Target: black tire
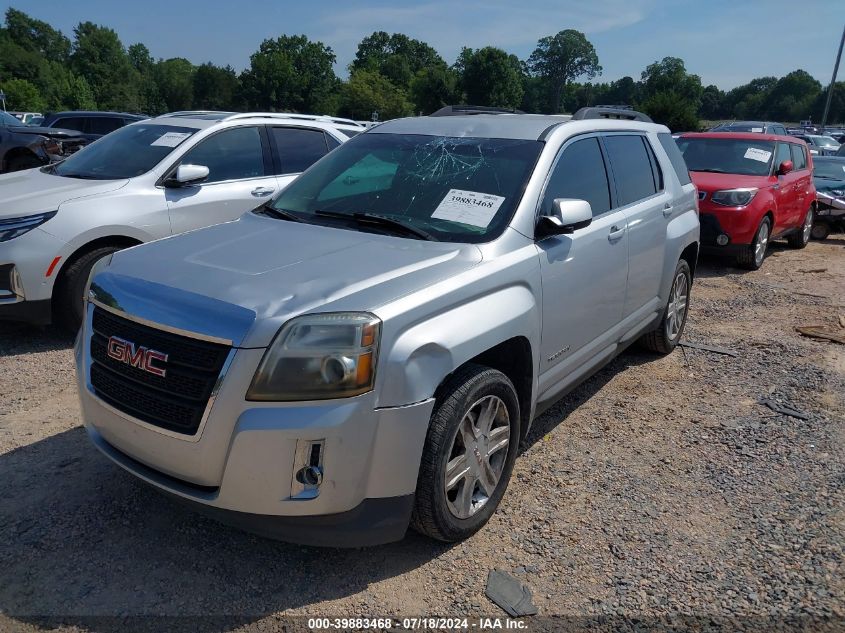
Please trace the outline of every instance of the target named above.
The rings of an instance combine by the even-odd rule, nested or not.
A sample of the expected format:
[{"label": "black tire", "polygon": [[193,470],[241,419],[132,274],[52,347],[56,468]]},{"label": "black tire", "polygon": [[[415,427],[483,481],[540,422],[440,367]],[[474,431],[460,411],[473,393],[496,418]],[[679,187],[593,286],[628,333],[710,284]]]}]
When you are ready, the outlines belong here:
[{"label": "black tire", "polygon": [[[668,300],[658,327],[651,331],[644,334],[640,339],[640,344],[649,351],[664,355],[671,353],[681,339],[689,311],[692,282],[692,275],[688,262],[682,259],[677,264]],[[679,287],[679,278],[682,274],[686,283],[686,297],[683,306],[683,313],[680,318],[680,323],[677,329],[673,326],[672,313],[677,320],[677,311],[673,309],[673,300],[676,296],[676,291]]]},{"label": "black tire", "polygon": [[119,246],[104,246],[83,254],[69,264],[62,272],[60,277],[57,281],[53,296],[53,319],[61,327],[69,332],[74,334],[79,330],[83,316],[83,296],[88,278],[92,268],[100,259],[120,250]]},{"label": "black tire", "polygon": [[[802,224],[798,231],[788,236],[787,241],[791,249],[802,249],[806,247],[810,240],[812,234],[812,230],[814,222],[815,211],[813,206],[811,205],[803,219]],[[807,226],[807,222],[809,222],[809,229]]]},{"label": "black tire", "polygon": [[38,157],[30,153],[25,154],[20,154],[9,159],[7,166],[7,172],[13,172],[39,167],[43,165],[42,161]]},{"label": "black tire", "polygon": [[[517,453],[520,439],[520,413],[517,393],[511,381],[501,372],[479,365],[467,365],[456,372],[439,390],[424,447],[412,515],[411,524],[415,530],[434,539],[450,542],[466,539],[484,526],[495,511],[506,489]],[[446,487],[446,467],[451,458],[459,428],[467,413],[477,404],[490,396],[497,397],[507,410],[509,430],[509,442],[501,466],[501,474],[486,502],[467,518],[459,518],[450,510]],[[461,484],[466,487],[468,479]]]},{"label": "black tire", "polygon": [[827,238],[830,233],[830,225],[825,221],[820,222],[815,222],[811,233],[811,237],[816,240],[823,240]]},{"label": "black tire", "polygon": [[[750,245],[745,246],[741,252],[737,255],[737,262],[739,266],[748,270],[758,270],[763,263],[771,234],[771,222],[768,217],[764,217],[760,224]],[[763,234],[765,226],[765,243],[763,246],[762,256],[757,257],[757,249]]]}]

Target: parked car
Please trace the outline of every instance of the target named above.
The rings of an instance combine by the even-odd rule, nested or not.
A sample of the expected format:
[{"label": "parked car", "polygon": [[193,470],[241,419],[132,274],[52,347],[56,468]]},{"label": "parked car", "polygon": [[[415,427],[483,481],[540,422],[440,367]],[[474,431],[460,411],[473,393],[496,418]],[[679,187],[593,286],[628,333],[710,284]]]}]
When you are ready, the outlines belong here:
[{"label": "parked car", "polygon": [[82,290],[92,265],[101,258],[121,248],[232,219],[266,201],[312,163],[346,140],[345,127],[321,119],[270,115],[184,112],[158,117],[123,127],[56,165],[44,169],[0,177],[0,317],[44,323],[56,319],[71,330],[77,328],[82,316]]},{"label": "parked car", "polygon": [[318,545],[365,545],[401,539],[410,523],[422,533],[448,542],[466,538],[485,525],[503,497],[520,443],[541,411],[638,339],[655,352],[670,353],[682,336],[697,257],[699,229],[694,186],[668,129],[631,110],[623,120],[605,120],[603,109],[589,108],[566,121],[551,116],[484,113],[392,120],[360,134],[312,166],[269,204],[232,222],[130,249],[101,260],[92,273],[84,326],[76,352],[83,416],[90,439],[106,455],[139,478],[220,519],[269,536]]},{"label": "parked car", "polygon": [[799,138],[807,144],[812,155],[829,156],[836,155],[840,148],[840,144],[836,140],[831,137],[827,136],[808,134],[803,135],[795,135],[795,138]]},{"label": "parked car", "polygon": [[[0,111],[0,174],[38,167],[51,162],[62,160],[86,144],[86,140],[73,130],[53,129],[26,125],[10,114]],[[3,194],[0,189],[0,201]]]},{"label": "parked car", "polygon": [[813,173],[815,186],[817,194],[817,207],[815,220],[811,236],[816,239],[826,239],[831,232],[845,232],[845,157],[817,157],[814,161]]},{"label": "parked car", "polygon": [[762,265],[769,243],[773,239],[786,238],[792,248],[803,248],[808,243],[814,219],[815,197],[812,175],[813,162],[804,143],[791,137],[753,133],[702,133],[684,135],[677,141],[698,190],[701,219],[702,247],[723,254],[734,256],[740,266],[754,271]]},{"label": "parked car", "polygon": [[752,121],[729,121],[710,128],[709,132],[745,132],[766,134],[787,135],[786,127],[781,124],[776,122]]},{"label": "parked car", "polygon": [[33,112],[29,112],[9,111],[9,114],[11,114],[25,125],[30,125],[36,122],[36,120],[43,121],[43,116],[41,113]]},{"label": "parked car", "polygon": [[64,112],[52,113],[47,115],[42,125],[46,127],[55,127],[75,130],[81,134],[90,141],[94,141],[111,132],[132,123],[150,118],[144,115],[115,112],[85,111],[68,111]]}]

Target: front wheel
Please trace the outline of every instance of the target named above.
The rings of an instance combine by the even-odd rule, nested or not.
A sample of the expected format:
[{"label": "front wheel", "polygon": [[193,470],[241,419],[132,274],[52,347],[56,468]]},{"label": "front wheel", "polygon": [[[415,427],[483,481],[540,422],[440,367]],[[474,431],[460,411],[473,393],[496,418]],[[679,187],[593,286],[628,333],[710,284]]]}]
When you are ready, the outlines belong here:
[{"label": "front wheel", "polygon": [[54,311],[54,319],[62,328],[71,333],[76,333],[80,328],[83,317],[83,294],[92,268],[100,259],[120,250],[118,246],[105,246],[86,253],[76,259],[63,271],[55,289],[53,301]]},{"label": "front wheel", "polygon": [[661,354],[668,354],[672,352],[679,342],[685,326],[689,307],[692,279],[691,270],[686,260],[680,260],[677,265],[667,305],[660,323],[656,329],[643,335],[640,340],[641,344],[649,350]]},{"label": "front wheel", "polygon": [[485,525],[499,504],[510,478],[520,438],[520,410],[516,392],[510,380],[499,371],[477,365],[468,365],[457,372],[440,391],[424,446],[411,523],[415,530],[430,537],[447,542],[455,542],[469,537]]},{"label": "front wheel", "polygon": [[811,234],[813,239],[820,240],[824,240],[829,236],[830,232],[830,227],[828,223],[823,221],[824,222],[817,222],[813,225]]},{"label": "front wheel", "polygon": [[761,266],[764,260],[768,246],[771,233],[771,223],[768,217],[764,217],[760,224],[751,244],[745,247],[740,253],[737,258],[738,264],[742,267],[749,270],[758,270]]},{"label": "front wheel", "polygon": [[794,249],[801,249],[806,247],[810,240],[812,234],[815,214],[813,206],[810,206],[806,214],[800,230],[794,233],[787,238],[789,246]]}]

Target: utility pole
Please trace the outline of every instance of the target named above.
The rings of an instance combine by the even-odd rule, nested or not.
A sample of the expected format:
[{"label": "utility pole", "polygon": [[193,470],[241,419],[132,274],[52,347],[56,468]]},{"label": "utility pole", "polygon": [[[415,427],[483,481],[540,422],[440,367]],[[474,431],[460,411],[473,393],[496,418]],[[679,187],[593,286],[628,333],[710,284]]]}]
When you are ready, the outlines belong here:
[{"label": "utility pole", "polygon": [[6,94],[1,89],[0,91],[0,102],[2,102],[2,106],[4,113],[6,110]]},{"label": "utility pole", "polygon": [[835,63],[832,78],[829,87],[821,124],[821,134],[824,134],[826,124],[834,87],[843,50],[843,44],[845,44],[845,28],[844,26]]}]

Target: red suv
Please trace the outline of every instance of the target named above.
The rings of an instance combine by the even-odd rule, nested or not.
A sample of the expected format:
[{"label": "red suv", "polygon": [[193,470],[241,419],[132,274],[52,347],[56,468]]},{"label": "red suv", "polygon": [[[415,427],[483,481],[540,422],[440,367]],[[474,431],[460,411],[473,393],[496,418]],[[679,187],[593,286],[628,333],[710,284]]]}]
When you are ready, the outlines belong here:
[{"label": "red suv", "polygon": [[702,248],[734,256],[742,267],[755,270],[761,266],[770,239],[786,238],[792,248],[804,248],[810,239],[814,217],[816,194],[812,176],[812,159],[803,141],[789,136],[753,133],[690,133],[679,136],[677,143],[685,159],[693,181],[698,189]]}]

